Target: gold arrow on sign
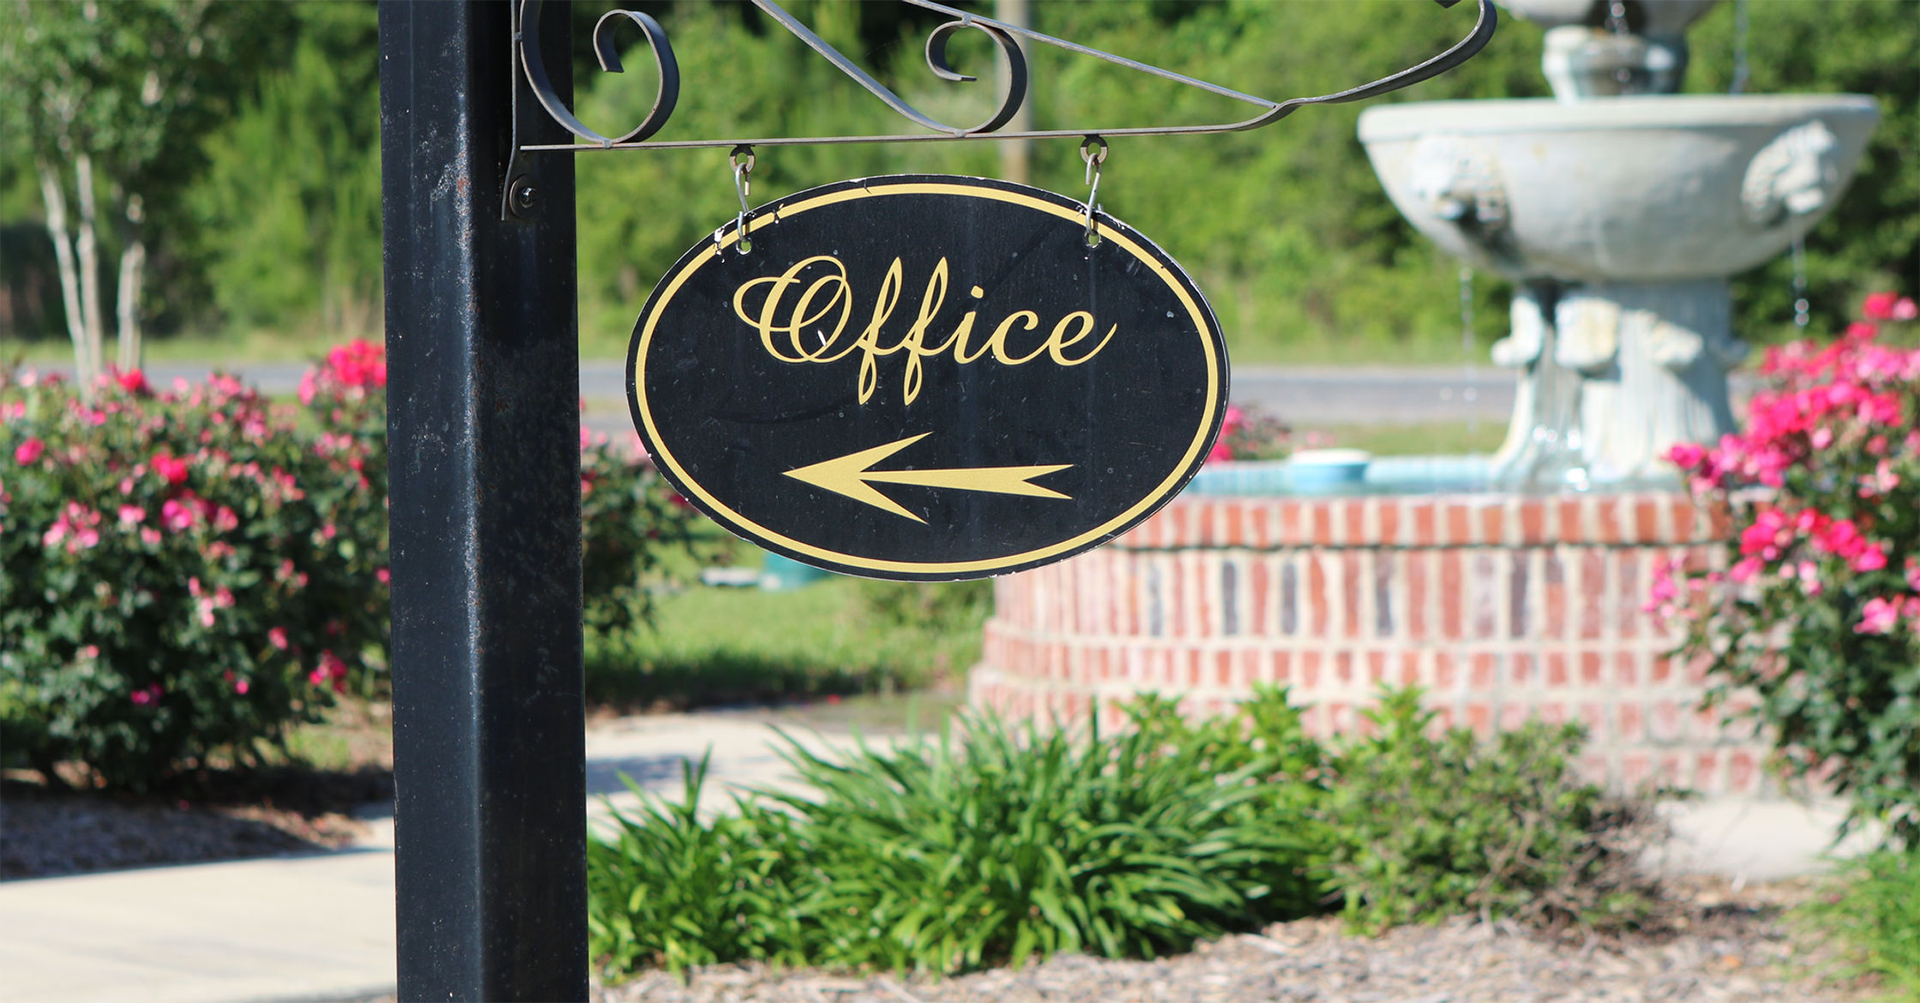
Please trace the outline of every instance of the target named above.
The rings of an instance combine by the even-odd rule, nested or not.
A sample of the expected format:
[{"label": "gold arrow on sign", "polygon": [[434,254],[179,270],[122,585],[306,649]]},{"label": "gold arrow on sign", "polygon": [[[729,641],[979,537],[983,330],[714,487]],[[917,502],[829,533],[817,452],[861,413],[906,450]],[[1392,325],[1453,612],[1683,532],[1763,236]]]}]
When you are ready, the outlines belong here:
[{"label": "gold arrow on sign", "polygon": [[1064,499],[1070,496],[1030,483],[1032,478],[1065,469],[1073,465],[1048,465],[884,471],[869,468],[931,434],[925,433],[785,472],[787,476],[924,524],[924,520],[871,486],[877,482]]}]

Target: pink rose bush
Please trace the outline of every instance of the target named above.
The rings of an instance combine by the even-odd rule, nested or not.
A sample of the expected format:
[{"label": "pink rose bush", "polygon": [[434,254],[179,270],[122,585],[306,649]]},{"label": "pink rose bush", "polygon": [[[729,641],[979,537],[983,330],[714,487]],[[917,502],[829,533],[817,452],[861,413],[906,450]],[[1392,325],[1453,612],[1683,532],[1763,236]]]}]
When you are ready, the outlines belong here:
[{"label": "pink rose bush", "polygon": [[1818,775],[1855,800],[1855,818],[1882,820],[1900,843],[1920,838],[1920,350],[1899,347],[1887,325],[1909,323],[1919,312],[1910,298],[1882,292],[1867,298],[1861,320],[1828,346],[1798,342],[1769,349],[1761,370],[1766,383],[1749,404],[1745,431],[1711,446],[1677,445],[1670,455],[1698,500],[1731,514],[1735,530],[1720,568],[1660,568],[1648,610],[1686,624],[1685,654],[1704,660],[1715,684],[1708,701],[1724,700],[1735,688],[1758,694],[1757,715],[1774,730],[1781,767],[1788,776]]},{"label": "pink rose bush", "polygon": [[[385,560],[383,536],[364,535],[349,546],[321,539],[320,526],[341,522],[385,528],[381,494],[354,469],[384,465],[383,444],[347,426],[340,451],[318,453],[299,409],[271,402],[226,375],[158,391],[138,372],[107,374],[88,395],[59,380],[0,375],[0,458],[0,525],[0,738],[7,758],[46,769],[60,759],[84,762],[102,784],[142,786],[218,752],[244,759],[349,686],[370,689],[384,670],[385,591],[372,585],[372,563]],[[331,656],[344,668],[317,686],[309,676]]]},{"label": "pink rose bush", "polygon": [[[386,365],[382,346],[359,340],[336,348],[300,382],[300,405],[274,403],[226,375],[156,391],[140,373],[110,373],[87,395],[61,381],[0,372],[0,761],[50,770],[57,761],[83,762],[99,784],[141,787],[219,757],[244,762],[347,692],[376,696],[385,689],[389,594],[387,515]],[[691,517],[651,469],[597,439],[582,443],[588,614],[597,624],[621,626],[646,610],[639,580],[666,547],[685,541]]]},{"label": "pink rose bush", "polygon": [[1291,451],[1291,429],[1278,418],[1255,407],[1247,405],[1231,405],[1226,409],[1222,426],[1206,460],[1208,464],[1240,460],[1272,460],[1285,458]]}]

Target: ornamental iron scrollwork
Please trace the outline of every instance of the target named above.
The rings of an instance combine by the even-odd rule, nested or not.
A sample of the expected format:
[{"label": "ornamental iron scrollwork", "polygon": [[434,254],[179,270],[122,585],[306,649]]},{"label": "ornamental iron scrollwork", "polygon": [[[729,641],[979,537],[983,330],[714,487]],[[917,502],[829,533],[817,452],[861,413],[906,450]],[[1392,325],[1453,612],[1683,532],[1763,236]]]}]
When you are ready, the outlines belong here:
[{"label": "ornamental iron scrollwork", "polygon": [[[642,11],[613,10],[595,24],[592,41],[600,66],[608,72],[623,72],[622,62],[614,46],[614,30],[623,18],[640,28],[661,77],[653,107],[641,125],[619,136],[606,136],[581,122],[554,91],[539,53],[538,19],[543,0],[520,0],[513,6],[515,59],[534,98],[553,120],[585,143],[514,145],[519,153],[630,149],[679,149],[794,145],[1062,138],[1202,134],[1251,130],[1268,125],[1304,106],[1350,102],[1384,94],[1436,76],[1470,59],[1490,41],[1498,21],[1491,0],[1476,0],[1477,20],[1470,33],[1446,50],[1414,66],[1352,88],[1328,94],[1274,101],[928,0],[901,1],[954,19],[933,28],[926,42],[926,60],[932,72],[943,81],[962,82],[976,79],[953,70],[945,57],[948,39],[965,28],[981,31],[994,41],[1005,57],[1009,69],[1007,90],[993,116],[977,126],[959,128],[920,112],[771,0],[753,0],[755,6],[904,118],[930,131],[925,134],[702,139],[663,141],[648,140],[671,118],[680,89],[679,71],[665,29]],[[1260,112],[1243,120],[1216,124],[1119,126],[1001,132],[1026,99],[1029,77],[1019,38],[1088,56],[1257,107]],[[1441,7],[1451,7],[1460,0],[1435,0]]]}]

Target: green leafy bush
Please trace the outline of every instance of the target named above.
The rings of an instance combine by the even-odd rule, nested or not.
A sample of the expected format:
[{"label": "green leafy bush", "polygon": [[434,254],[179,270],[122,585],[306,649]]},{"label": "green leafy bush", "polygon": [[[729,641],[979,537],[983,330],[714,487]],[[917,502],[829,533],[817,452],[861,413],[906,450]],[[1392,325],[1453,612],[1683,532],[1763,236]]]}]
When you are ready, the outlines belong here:
[{"label": "green leafy bush", "polygon": [[1888,998],[1909,999],[1920,997],[1920,856],[1910,851],[1883,850],[1848,862],[1827,883],[1816,898],[1801,908],[1799,918],[1820,937],[1839,949],[1840,955],[1832,976],[1874,979],[1889,991]]},{"label": "green leafy bush", "polygon": [[1128,727],[1117,735],[1074,736],[974,715],[962,719],[958,735],[823,756],[791,741],[785,754],[806,790],[736,799],[733,811],[704,819],[694,811],[696,793],[674,805],[642,793],[643,811],[620,819],[621,836],[589,848],[593,953],[614,977],[644,964],[669,967],[740,960],[946,973],[1073,950],[1111,957],[1148,957],[1186,949],[1196,940],[1309,914],[1342,900],[1354,924],[1371,930],[1465,913],[1517,919],[1550,928],[1626,929],[1647,919],[1653,896],[1631,866],[1645,811],[1571,779],[1569,765],[1583,741],[1578,728],[1529,725],[1482,746],[1463,728],[1435,737],[1416,690],[1387,691],[1372,734],[1342,737],[1331,750],[1306,735],[1283,690],[1262,690],[1230,717],[1190,722],[1170,700],[1144,695],[1127,707]]},{"label": "green leafy bush", "polygon": [[[1321,753],[1279,691],[1266,691],[1231,718],[1189,724],[1168,701],[1145,699],[1129,708],[1131,730],[1079,741],[1061,730],[1042,734],[1031,723],[1012,730],[983,715],[963,720],[964,741],[918,739],[887,750],[863,746],[837,762],[790,742],[786,756],[811,791],[803,796],[765,794],[761,808],[742,800],[738,813],[703,822],[688,803],[670,807],[649,796],[640,816],[623,818],[619,843],[598,843],[589,851],[593,953],[617,973],[640,963],[668,966],[752,958],[787,963],[949,972],[1069,950],[1136,958],[1186,948],[1199,938],[1309,913],[1318,907],[1309,809],[1316,798]],[[675,907],[657,891],[691,880],[715,896]]]},{"label": "green leafy bush", "polygon": [[229,377],[215,376],[202,386],[155,394],[137,372],[104,381],[90,397],[61,382],[25,379],[0,387],[0,685],[5,694],[5,750],[48,772],[58,760],[82,760],[107,784],[141,786],[224,747],[246,755],[258,739],[276,739],[289,722],[309,717],[348,685],[366,686],[380,670],[385,626],[384,539],[367,528],[385,523],[382,502],[366,472],[385,467],[371,442],[350,424],[309,432],[294,408],[273,405]]},{"label": "green leafy bush", "polygon": [[1790,777],[1810,778],[1851,799],[1848,829],[1865,820],[1879,820],[1892,843],[1920,843],[1920,349],[1893,347],[1915,335],[1920,304],[1885,291],[1864,298],[1863,319],[1830,345],[1799,342],[1769,350],[1761,371],[1766,384],[1751,399],[1745,430],[1710,446],[1679,444],[1669,454],[1702,504],[1729,513],[1733,528],[1717,566],[1662,569],[1647,608],[1685,623],[1684,655],[1707,666],[1710,703],[1729,703],[1735,694],[1753,694],[1752,717],[1767,727],[1776,747],[1775,765]]},{"label": "green leafy bush", "polygon": [[1378,733],[1349,739],[1336,755],[1323,816],[1331,886],[1344,897],[1346,918],[1357,927],[1374,933],[1399,924],[1435,921],[1458,914],[1515,918],[1552,929],[1572,925],[1612,928],[1635,925],[1653,901],[1632,868],[1632,842],[1641,814],[1625,803],[1610,803],[1599,788],[1575,781],[1569,767],[1584,741],[1580,726],[1530,722],[1483,745],[1464,727],[1433,735],[1434,712],[1422,710],[1418,688],[1384,692],[1379,708],[1365,714]]},{"label": "green leafy bush", "polygon": [[809,885],[804,876],[806,849],[795,836],[795,819],[752,798],[734,798],[733,810],[704,821],[697,812],[708,764],[684,764],[685,794],[678,803],[655,797],[626,782],[643,803],[637,816],[615,814],[619,833],[613,840],[590,840],[587,855],[592,953],[612,972],[624,972],[651,963],[678,972],[690,966],[753,958],[779,963],[804,964],[809,935],[798,892]]},{"label": "green leafy bush", "polygon": [[[384,350],[357,340],[335,348],[300,384],[301,407],[272,403],[227,375],[157,393],[137,371],[105,379],[87,395],[58,380],[0,379],[0,746],[7,760],[23,760],[50,776],[60,760],[84,762],[102,784],[142,787],[219,753],[245,761],[349,689],[370,695],[384,688],[388,620],[387,453]],[[640,583],[666,549],[684,541],[692,515],[651,468],[582,433],[584,601],[590,623],[621,627],[646,611]]]}]

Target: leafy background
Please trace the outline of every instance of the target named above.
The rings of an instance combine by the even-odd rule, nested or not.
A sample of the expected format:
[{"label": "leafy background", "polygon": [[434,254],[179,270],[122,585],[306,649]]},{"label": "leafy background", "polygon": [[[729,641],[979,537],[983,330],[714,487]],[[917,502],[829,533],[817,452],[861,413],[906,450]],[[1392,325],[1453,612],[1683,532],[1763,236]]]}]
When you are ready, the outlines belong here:
[{"label": "leafy background", "polygon": [[[88,83],[109,115],[97,115],[102,197],[137,189],[144,198],[150,265],[140,304],[151,334],[307,337],[379,331],[378,102],[374,6],[356,2],[284,4],[239,0],[211,5],[192,59],[165,44],[104,53]],[[1109,210],[1157,238],[1202,281],[1243,361],[1381,358],[1460,362],[1459,268],[1403,223],[1382,192],[1353,133],[1360,106],[1310,108],[1256,133],[1118,140],[1100,193]],[[1807,241],[1816,328],[1839,330],[1865,290],[1920,285],[1920,73],[1920,0],[1772,0],[1750,4],[1751,92],[1862,92],[1879,98],[1883,119],[1846,199]],[[1032,5],[1037,29],[1259,94],[1282,97],[1338,90],[1424,58],[1463,34],[1470,11],[1379,0],[1350,3],[1121,0]],[[899,131],[905,123],[746,4],[638,3],[668,26],[684,78],[680,109],[659,138]],[[676,255],[734,211],[724,151],[579,156],[582,333],[589,354],[616,355],[651,284]],[[33,158],[71,155],[36,132],[20,101],[0,105],[0,338],[59,341],[64,324]],[[990,86],[942,84],[924,69],[920,44],[938,15],[893,4],[795,0],[787,8],[918,106],[953,122],[985,117]],[[1231,119],[1245,107],[1055,50],[1033,54],[1033,108],[1040,127]],[[755,201],[840,178],[892,171],[999,173],[991,143],[763,149],[754,182]],[[1490,47],[1464,67],[1384,100],[1544,96],[1538,27],[1507,16]],[[607,4],[573,5],[581,117],[606,128],[631,128],[653,99],[651,60],[636,51],[625,75],[601,73],[583,40]],[[0,87],[13,94],[37,93],[54,46],[23,40],[19,18],[91,6],[129,23],[116,37],[139,38],[134,21],[178,13],[179,2],[44,5],[0,2]],[[1735,283],[1742,333],[1768,342],[1790,335],[1790,266],[1783,258]],[[1734,3],[1726,3],[1694,26],[1688,91],[1724,92],[1733,71]],[[1032,182],[1077,196],[1084,184],[1075,142],[1037,143]],[[194,75],[190,98],[158,114],[134,100],[153,67]],[[1504,333],[1506,284],[1476,276],[1474,338],[1483,345]],[[984,71],[991,60],[984,37],[968,32],[954,38],[955,65]],[[101,239],[107,269],[125,236],[108,226]]]}]

